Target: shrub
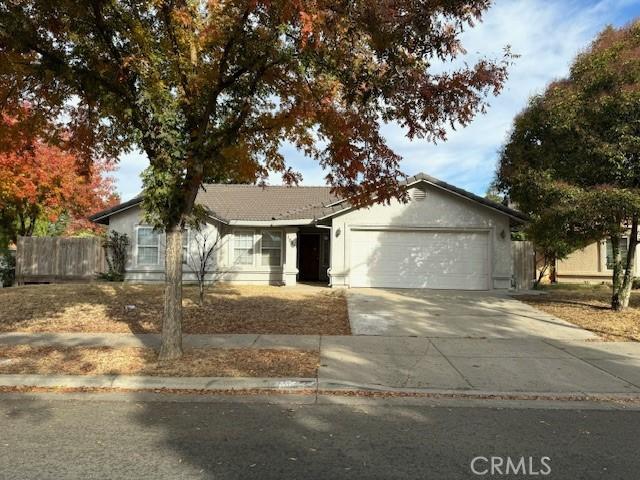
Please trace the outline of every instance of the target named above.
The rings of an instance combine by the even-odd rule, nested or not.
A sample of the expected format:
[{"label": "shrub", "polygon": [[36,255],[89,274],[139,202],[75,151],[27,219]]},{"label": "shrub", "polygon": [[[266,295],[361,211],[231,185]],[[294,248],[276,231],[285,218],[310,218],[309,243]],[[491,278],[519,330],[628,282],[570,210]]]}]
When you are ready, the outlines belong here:
[{"label": "shrub", "polygon": [[637,290],[635,289],[640,289],[640,277],[634,277],[632,284],[632,289]]},{"label": "shrub", "polygon": [[15,257],[13,253],[9,251],[0,252],[0,284],[4,287],[9,287],[13,285],[15,281],[15,272],[16,262]]},{"label": "shrub", "polygon": [[121,234],[116,231],[111,231],[104,240],[103,247],[105,249],[108,271],[100,274],[98,278],[109,281],[123,281],[126,271],[126,266],[128,251],[128,247],[130,243],[127,234]]}]

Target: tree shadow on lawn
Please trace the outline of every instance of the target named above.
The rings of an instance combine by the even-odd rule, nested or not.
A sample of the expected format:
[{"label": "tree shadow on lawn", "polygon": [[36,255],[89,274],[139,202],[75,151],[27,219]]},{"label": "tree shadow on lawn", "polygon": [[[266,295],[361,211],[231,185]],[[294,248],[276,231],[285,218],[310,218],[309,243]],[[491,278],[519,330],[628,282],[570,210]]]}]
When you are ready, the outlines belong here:
[{"label": "tree shadow on lawn", "polygon": [[232,348],[228,349],[190,348],[185,349],[184,356],[176,360],[158,361],[158,349],[134,347],[85,347],[12,345],[6,346],[0,344],[0,375],[39,375],[102,376],[123,375],[163,377],[265,377],[308,378],[317,376],[319,357],[318,351]]},{"label": "tree shadow on lawn", "polygon": [[629,308],[619,312],[614,311],[609,305],[610,297],[605,291],[599,294],[583,294],[573,295],[558,292],[547,295],[537,296],[518,296],[519,299],[533,307],[576,324],[599,335],[606,339],[638,342],[638,333],[640,326],[640,295],[634,293],[631,298]]},{"label": "tree shadow on lawn", "polygon": [[[156,333],[160,331],[163,308],[163,286],[107,283],[23,286],[0,291],[0,331],[92,333]],[[204,307],[197,305],[197,286],[184,286],[183,319],[184,333],[198,334],[239,333],[264,334],[318,334],[333,335],[350,333],[345,299],[342,293],[323,289],[287,289],[283,287],[236,287],[220,285],[208,289]]]},{"label": "tree shadow on lawn", "polygon": [[[0,291],[0,303],[3,313],[0,317],[0,330],[11,331],[93,333],[104,332],[137,333],[151,333],[154,329],[153,324],[158,312],[153,298],[162,292],[156,288],[145,292],[140,286],[111,283],[91,283],[87,284],[69,284],[31,285],[16,287]],[[126,305],[136,305],[135,310],[128,310]]]},{"label": "tree shadow on lawn", "polygon": [[[537,296],[522,295],[529,303],[547,303],[562,304],[580,306],[595,310],[611,310],[611,299],[612,291],[610,286],[598,286],[598,288],[589,289],[585,288],[568,289],[560,288],[546,288],[546,294]],[[640,309],[640,290],[632,290],[629,302],[629,308],[636,309]]]}]

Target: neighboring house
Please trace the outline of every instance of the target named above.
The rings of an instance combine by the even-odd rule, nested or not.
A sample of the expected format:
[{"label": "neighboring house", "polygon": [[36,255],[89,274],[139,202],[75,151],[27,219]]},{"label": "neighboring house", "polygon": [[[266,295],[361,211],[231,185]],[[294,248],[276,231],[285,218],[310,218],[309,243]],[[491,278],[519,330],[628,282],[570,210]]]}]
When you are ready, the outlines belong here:
[{"label": "neighboring house", "polygon": [[[574,252],[565,259],[556,263],[556,281],[560,283],[600,283],[612,281],[613,267],[613,254],[610,240],[606,239],[589,245],[585,248]],[[628,246],[628,238],[623,237],[620,244],[623,259],[626,263],[626,254]],[[640,258],[636,255],[634,269],[634,275],[640,271]]]},{"label": "neighboring house", "polygon": [[[424,174],[419,174],[405,181],[409,196],[409,203],[394,201],[389,205],[374,205],[368,208],[355,209],[344,199],[333,197],[328,187],[301,187],[207,184],[196,200],[210,212],[206,228],[221,238],[210,277],[226,282],[293,285],[297,282],[324,282],[336,287],[385,287],[483,290],[510,288],[512,273],[510,227],[525,221],[522,213],[485,199]],[[94,221],[132,237],[126,281],[163,281],[163,236],[143,223],[139,197],[90,217]],[[194,235],[189,232],[185,237],[185,253],[191,252]],[[194,278],[185,266],[185,282]]]}]

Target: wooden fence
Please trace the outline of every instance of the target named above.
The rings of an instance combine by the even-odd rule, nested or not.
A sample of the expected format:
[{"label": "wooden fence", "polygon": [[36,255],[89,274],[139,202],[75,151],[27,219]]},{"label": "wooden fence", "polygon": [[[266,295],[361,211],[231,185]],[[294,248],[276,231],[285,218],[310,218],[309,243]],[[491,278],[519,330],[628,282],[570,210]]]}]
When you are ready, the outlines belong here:
[{"label": "wooden fence", "polygon": [[535,264],[535,252],[532,242],[524,241],[512,241],[512,256],[514,271],[515,290],[527,290],[532,288],[535,278],[536,273]]},{"label": "wooden fence", "polygon": [[16,263],[16,281],[19,285],[27,283],[54,283],[88,281],[95,280],[98,274],[107,270],[107,265],[101,237],[73,238],[51,237],[19,237],[17,242]]}]

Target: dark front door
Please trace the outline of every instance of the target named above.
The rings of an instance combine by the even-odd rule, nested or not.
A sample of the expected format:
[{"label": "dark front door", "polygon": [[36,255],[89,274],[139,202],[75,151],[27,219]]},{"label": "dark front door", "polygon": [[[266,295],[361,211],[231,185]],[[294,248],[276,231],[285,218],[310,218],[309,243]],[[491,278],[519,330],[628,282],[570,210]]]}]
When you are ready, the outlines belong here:
[{"label": "dark front door", "polygon": [[319,281],[320,259],[320,235],[316,234],[300,234],[299,243],[299,279],[302,281]]}]

